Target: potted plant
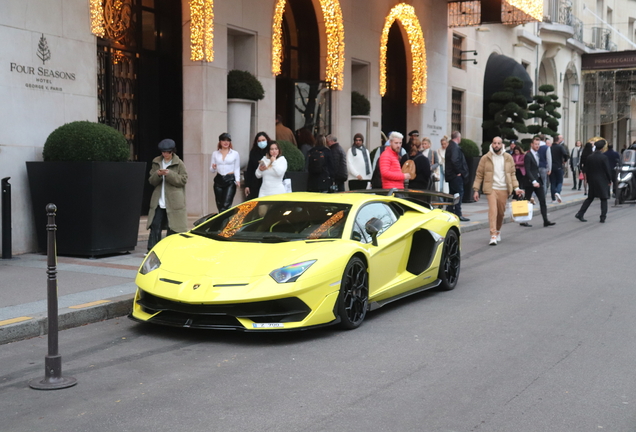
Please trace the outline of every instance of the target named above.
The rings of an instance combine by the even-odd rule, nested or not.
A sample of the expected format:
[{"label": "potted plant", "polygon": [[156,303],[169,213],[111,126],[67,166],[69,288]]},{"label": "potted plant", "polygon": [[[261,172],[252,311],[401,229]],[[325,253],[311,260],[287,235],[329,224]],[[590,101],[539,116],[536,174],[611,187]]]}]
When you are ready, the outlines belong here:
[{"label": "potted plant", "polygon": [[352,136],[356,133],[361,133],[364,137],[364,142],[368,145],[368,131],[370,119],[370,103],[366,96],[356,91],[352,91],[351,96],[351,111],[352,121],[351,126]]},{"label": "potted plant", "polygon": [[277,140],[283,156],[286,158],[288,165],[287,171],[284,177],[292,180],[292,192],[307,191],[307,176],[308,174],[305,170],[305,159],[303,153],[291,142],[283,140]]},{"label": "potted plant", "polygon": [[255,102],[264,98],[265,92],[261,83],[254,75],[247,71],[235,70],[231,70],[227,76],[227,123],[228,132],[232,135],[234,149],[239,152],[242,163],[244,169],[249,159],[249,145],[255,132],[252,129],[252,123],[253,109]]},{"label": "potted plant", "polygon": [[462,138],[459,145],[463,152],[466,160],[469,172],[468,178],[464,180],[464,193],[462,201],[464,203],[470,203],[474,202],[472,191],[472,187],[481,156],[481,153],[479,148],[475,142],[471,140]]},{"label": "potted plant", "polygon": [[96,256],[135,250],[137,243],[146,167],[144,162],[128,162],[130,152],[128,143],[122,134],[110,126],[86,121],[76,121],[59,127],[48,136],[43,151],[43,162],[26,162],[39,250],[46,251],[46,205],[51,202],[57,206],[57,249],[59,254],[65,255]]}]

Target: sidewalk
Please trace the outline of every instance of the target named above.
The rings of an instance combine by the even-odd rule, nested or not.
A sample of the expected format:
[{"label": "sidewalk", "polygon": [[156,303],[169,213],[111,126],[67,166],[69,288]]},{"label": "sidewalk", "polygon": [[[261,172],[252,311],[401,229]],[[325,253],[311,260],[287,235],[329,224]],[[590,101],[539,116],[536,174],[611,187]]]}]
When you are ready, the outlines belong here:
[{"label": "sidewalk", "polygon": [[[143,260],[147,242],[146,217],[141,217],[138,244],[132,253],[115,255],[97,259],[58,257],[57,269],[58,289],[59,330],[126,315],[131,311],[132,299],[136,289],[134,281],[138,268]],[[2,285],[0,292],[0,344],[47,334],[47,291],[46,256],[38,254],[23,254],[7,260],[0,259],[0,278]],[[462,232],[488,228],[487,201],[483,195],[478,203],[462,204],[463,213],[470,221],[461,223]],[[565,179],[561,204],[551,204],[548,195],[548,212],[579,205],[584,198],[583,191],[572,191],[571,179]],[[190,226],[199,217],[191,217],[188,222]],[[503,223],[512,222],[508,216]],[[533,223],[540,223],[540,217]]]}]

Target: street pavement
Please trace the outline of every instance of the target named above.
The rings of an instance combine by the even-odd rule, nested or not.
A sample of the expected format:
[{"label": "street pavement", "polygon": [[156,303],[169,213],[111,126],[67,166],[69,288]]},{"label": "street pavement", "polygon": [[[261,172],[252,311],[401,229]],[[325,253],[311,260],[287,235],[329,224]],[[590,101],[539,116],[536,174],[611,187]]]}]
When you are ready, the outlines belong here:
[{"label": "street pavement", "polygon": [[[125,315],[131,311],[133,297],[136,287],[134,281],[137,271],[143,260],[147,241],[146,221],[143,217],[140,224],[138,245],[132,253],[112,255],[100,258],[58,257],[57,266],[59,325],[60,330]],[[43,335],[47,333],[47,256],[40,254],[24,254],[8,259],[0,259],[0,336],[0,344]],[[462,232],[466,232],[488,228],[488,208],[486,199],[483,195],[478,202],[462,204],[463,213],[470,221],[461,223]],[[583,191],[573,190],[571,180],[565,179],[561,204],[551,203],[548,195],[548,213],[554,212],[580,204],[585,198]],[[532,229],[543,229],[537,206]],[[504,223],[512,222],[511,216],[507,215]],[[485,232],[484,242],[490,237]],[[191,217],[190,224],[198,218]],[[588,218],[592,217],[592,208]]]}]

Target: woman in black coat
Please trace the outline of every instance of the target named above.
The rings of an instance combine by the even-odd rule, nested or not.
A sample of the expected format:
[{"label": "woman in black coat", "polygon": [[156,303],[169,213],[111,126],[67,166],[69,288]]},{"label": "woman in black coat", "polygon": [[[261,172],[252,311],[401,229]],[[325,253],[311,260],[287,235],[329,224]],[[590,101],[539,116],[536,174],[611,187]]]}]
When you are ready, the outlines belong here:
[{"label": "woman in black coat", "polygon": [[429,187],[431,175],[430,162],[428,158],[422,154],[423,149],[422,142],[416,138],[411,143],[411,147],[408,158],[414,162],[416,170],[415,173],[416,175],[414,179],[409,180],[408,187],[410,189],[423,190],[427,190]]},{"label": "woman in black coat", "polygon": [[271,140],[266,132],[258,132],[255,137],[250,151],[249,158],[246,170],[244,174],[245,182],[245,195],[247,200],[248,200],[258,197],[260,189],[263,180],[256,177],[255,173],[259,165],[259,161],[262,159]]}]

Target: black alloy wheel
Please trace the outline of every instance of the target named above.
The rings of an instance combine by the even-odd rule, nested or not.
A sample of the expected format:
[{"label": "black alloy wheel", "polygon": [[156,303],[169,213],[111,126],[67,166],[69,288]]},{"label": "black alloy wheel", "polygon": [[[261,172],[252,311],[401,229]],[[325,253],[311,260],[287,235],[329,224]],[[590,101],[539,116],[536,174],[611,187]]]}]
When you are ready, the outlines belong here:
[{"label": "black alloy wheel", "polygon": [[456,232],[452,230],[449,230],[445,238],[438,276],[441,281],[439,288],[446,291],[454,289],[457,283],[460,271],[461,258],[460,251],[460,245],[458,236]]},{"label": "black alloy wheel", "polygon": [[359,257],[353,257],[346,266],[341,283],[341,287],[338,302],[338,314],[341,320],[340,326],[346,330],[354,329],[360,326],[366,315],[367,311],[369,289],[368,280],[368,273],[366,264]]}]

